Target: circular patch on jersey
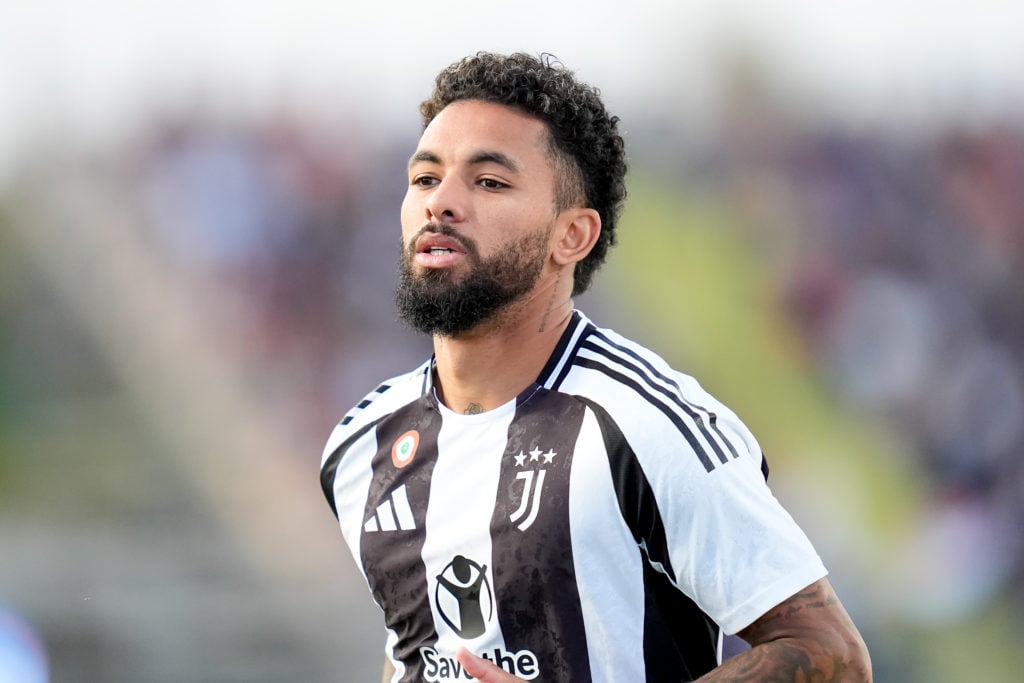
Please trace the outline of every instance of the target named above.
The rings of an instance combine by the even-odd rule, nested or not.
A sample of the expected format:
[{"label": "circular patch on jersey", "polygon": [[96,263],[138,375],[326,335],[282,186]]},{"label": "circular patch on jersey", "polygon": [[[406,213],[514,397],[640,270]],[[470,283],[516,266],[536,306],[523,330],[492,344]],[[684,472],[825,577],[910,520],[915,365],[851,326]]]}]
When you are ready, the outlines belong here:
[{"label": "circular patch on jersey", "polygon": [[393,463],[396,468],[402,468],[408,465],[412,460],[416,453],[419,441],[419,433],[415,430],[410,430],[401,436],[394,444],[392,450],[392,459]]}]

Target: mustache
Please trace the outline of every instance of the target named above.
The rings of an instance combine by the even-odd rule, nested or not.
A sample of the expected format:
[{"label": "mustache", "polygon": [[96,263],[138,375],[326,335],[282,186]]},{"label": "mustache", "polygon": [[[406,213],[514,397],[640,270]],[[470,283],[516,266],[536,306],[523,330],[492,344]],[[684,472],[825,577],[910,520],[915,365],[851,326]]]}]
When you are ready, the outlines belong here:
[{"label": "mustache", "polygon": [[470,254],[474,256],[478,254],[477,244],[474,240],[460,233],[449,224],[445,223],[429,222],[416,232],[409,241],[407,248],[410,253],[415,252],[415,245],[418,239],[425,234],[429,233],[442,235],[450,238],[456,241]]}]

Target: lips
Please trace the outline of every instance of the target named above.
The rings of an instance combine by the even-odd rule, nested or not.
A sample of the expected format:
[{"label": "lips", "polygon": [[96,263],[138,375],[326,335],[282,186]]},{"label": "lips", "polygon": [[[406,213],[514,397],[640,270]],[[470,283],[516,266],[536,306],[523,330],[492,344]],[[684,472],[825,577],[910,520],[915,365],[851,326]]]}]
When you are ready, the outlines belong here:
[{"label": "lips", "polygon": [[417,264],[425,268],[440,269],[451,267],[466,256],[466,248],[455,238],[451,236],[434,232],[428,232],[418,237],[414,244],[415,255],[414,259]]},{"label": "lips", "polygon": [[415,246],[415,250],[417,254],[422,254],[463,253],[466,251],[459,241],[452,237],[437,233],[428,233],[419,237],[416,241]]}]

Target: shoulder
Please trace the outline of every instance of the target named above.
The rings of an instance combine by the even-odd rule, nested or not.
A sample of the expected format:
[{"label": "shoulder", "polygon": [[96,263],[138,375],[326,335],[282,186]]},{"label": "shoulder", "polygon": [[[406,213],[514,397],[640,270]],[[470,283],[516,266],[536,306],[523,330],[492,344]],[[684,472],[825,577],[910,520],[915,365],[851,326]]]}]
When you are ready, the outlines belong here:
[{"label": "shoulder", "polygon": [[564,393],[578,395],[598,404],[616,420],[645,419],[652,413],[659,413],[670,407],[682,410],[709,397],[692,377],[676,370],[661,356],[645,346],[607,328],[599,327],[587,321],[573,348],[567,351],[563,371],[551,388]]},{"label": "shoulder", "polygon": [[572,349],[567,350],[563,369],[553,389],[581,397],[604,412],[635,448],[661,450],[669,448],[677,452],[680,447],[691,451],[704,470],[709,472],[721,465],[746,455],[757,464],[761,464],[760,446],[746,427],[732,411],[703,388],[695,378],[672,367],[662,356],[643,345],[607,328],[600,328],[587,320]]},{"label": "shoulder", "polygon": [[363,432],[383,417],[394,412],[403,406],[421,397],[426,389],[432,361],[428,361],[413,370],[383,381],[347,412],[334,428],[325,446],[322,458],[324,462],[344,444]]}]

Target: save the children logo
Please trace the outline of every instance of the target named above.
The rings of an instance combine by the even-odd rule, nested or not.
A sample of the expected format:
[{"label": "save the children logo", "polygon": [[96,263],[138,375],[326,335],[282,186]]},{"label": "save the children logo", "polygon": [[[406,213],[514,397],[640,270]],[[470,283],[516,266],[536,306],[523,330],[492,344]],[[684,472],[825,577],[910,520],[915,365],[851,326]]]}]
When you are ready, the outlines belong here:
[{"label": "save the children logo", "polygon": [[443,620],[459,636],[464,639],[471,639],[483,634],[494,613],[494,597],[487,576],[487,567],[461,555],[456,555],[436,578],[435,597],[437,608]]}]

